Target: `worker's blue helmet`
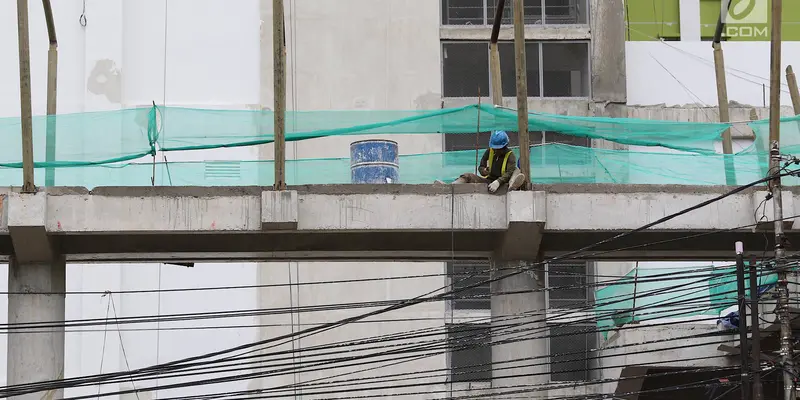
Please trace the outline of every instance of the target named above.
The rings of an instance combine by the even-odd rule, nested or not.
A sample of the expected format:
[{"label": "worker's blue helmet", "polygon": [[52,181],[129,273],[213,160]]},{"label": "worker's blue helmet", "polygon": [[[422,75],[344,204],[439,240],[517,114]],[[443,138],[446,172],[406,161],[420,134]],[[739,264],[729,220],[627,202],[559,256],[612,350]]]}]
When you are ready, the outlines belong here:
[{"label": "worker's blue helmet", "polygon": [[490,148],[495,149],[501,149],[507,146],[509,142],[509,137],[505,131],[494,131],[491,135],[489,144]]}]

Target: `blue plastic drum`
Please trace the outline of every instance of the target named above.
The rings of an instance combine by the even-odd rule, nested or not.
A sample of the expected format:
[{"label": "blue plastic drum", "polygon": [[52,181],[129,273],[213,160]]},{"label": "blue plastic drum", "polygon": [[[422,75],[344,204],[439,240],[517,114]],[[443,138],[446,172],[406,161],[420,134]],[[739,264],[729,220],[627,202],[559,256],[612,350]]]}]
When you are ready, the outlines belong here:
[{"label": "blue plastic drum", "polygon": [[377,184],[398,183],[399,175],[399,157],[398,146],[396,142],[389,140],[364,140],[351,143],[350,149],[351,159],[351,182],[355,184]]}]

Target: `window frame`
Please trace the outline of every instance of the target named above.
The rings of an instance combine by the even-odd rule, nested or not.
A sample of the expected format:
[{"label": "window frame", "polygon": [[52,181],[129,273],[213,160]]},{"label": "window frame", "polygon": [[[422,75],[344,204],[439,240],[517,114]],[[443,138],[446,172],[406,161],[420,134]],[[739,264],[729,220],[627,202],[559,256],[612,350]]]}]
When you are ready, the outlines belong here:
[{"label": "window frame", "polygon": [[[454,307],[455,299],[451,299],[445,303],[446,315],[445,326],[454,325],[485,325],[491,323],[491,308],[478,309],[460,308]],[[546,312],[548,320],[547,326],[549,332],[553,325],[566,323],[575,326],[590,328],[597,328],[590,322],[573,322],[593,317],[593,313],[579,310],[550,307],[551,300],[549,291],[545,291],[545,298]],[[453,278],[450,272],[455,272],[455,264],[480,265],[486,265],[490,267],[490,262],[486,260],[473,260],[469,261],[447,261],[445,267],[447,286],[453,285]],[[586,296],[587,302],[595,302],[594,293],[590,289],[595,280],[593,275],[596,268],[595,262],[587,261],[585,270],[586,282]],[[590,350],[599,342],[598,332],[591,331],[584,334],[584,339],[587,343],[586,359],[585,364],[587,368],[592,366],[591,358],[596,353]],[[447,383],[483,383],[487,381],[452,381],[452,352],[448,349],[446,359],[448,372]],[[546,287],[550,287],[550,263],[545,265],[545,281]],[[555,382],[580,382],[585,380],[554,381],[552,377],[554,372],[550,371],[550,381]],[[548,355],[552,356],[551,345],[551,339],[547,340]],[[587,369],[583,376],[591,379],[592,371]],[[593,335],[591,340],[588,335]],[[445,334],[449,336],[449,331]]]},{"label": "window frame", "polygon": [[[489,2],[493,0],[482,0],[483,24],[446,24],[443,13],[448,11],[449,7],[444,4],[450,0],[440,0],[439,14],[439,23],[441,27],[461,27],[467,29],[471,29],[476,27],[483,28],[493,26],[494,15],[489,15]],[[546,4],[547,0],[536,0],[541,10],[541,22],[537,24],[526,23],[525,26],[586,26],[591,24],[591,12],[590,8],[591,4],[590,0],[576,0],[583,2],[586,21],[581,23],[557,24],[547,23],[547,8]],[[513,10],[513,2],[506,2],[505,9]],[[514,25],[512,20],[512,23],[501,23],[501,26],[506,27]],[[526,8],[531,3],[526,3]]]},{"label": "window frame", "polygon": [[[592,69],[592,50],[591,41],[587,40],[562,40],[554,41],[525,39],[526,47],[530,44],[537,44],[538,54],[538,80],[539,94],[535,96],[528,95],[528,98],[548,100],[552,99],[563,100],[587,100],[592,98],[592,87],[591,83]],[[587,72],[586,87],[586,96],[576,96],[548,97],[544,96],[544,71],[543,44],[577,44],[586,44],[586,68]],[[485,44],[487,55],[488,56],[490,51],[490,42],[487,40],[464,40],[440,39],[440,73],[442,83],[440,88],[443,98],[459,99],[476,97],[478,96],[445,96],[445,72],[444,61],[445,45],[449,43],[474,43]],[[491,58],[487,57],[488,62],[486,68],[489,92],[483,95],[488,98],[491,94],[492,88],[491,72],[490,68]],[[499,41],[499,43],[513,43],[513,41]],[[505,98],[516,98],[516,96],[502,96]]]}]

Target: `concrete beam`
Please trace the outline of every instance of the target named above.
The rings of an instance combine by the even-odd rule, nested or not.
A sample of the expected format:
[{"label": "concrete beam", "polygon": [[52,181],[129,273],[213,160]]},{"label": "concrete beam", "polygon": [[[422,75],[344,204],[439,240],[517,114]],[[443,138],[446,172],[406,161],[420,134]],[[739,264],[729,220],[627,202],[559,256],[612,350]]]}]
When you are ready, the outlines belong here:
[{"label": "concrete beam", "polygon": [[[99,188],[91,191],[81,188],[54,188],[33,196],[10,193],[3,198],[4,217],[0,222],[0,256],[16,255],[36,262],[61,253],[71,262],[167,261],[172,262],[286,260],[439,260],[487,258],[493,254],[509,259],[535,260],[541,251],[544,256],[563,254],[633,229],[726,192],[726,187],[591,184],[587,185],[537,185],[537,191],[488,194],[484,185],[314,185],[293,187],[287,192],[274,192],[257,187],[155,187]],[[754,229],[753,214],[763,198],[763,189],[751,189],[652,228],[596,248],[592,259],[625,260],[724,260],[732,257],[731,242],[743,240],[747,249],[762,252],[772,237]],[[799,213],[793,200],[800,188],[788,188],[783,195],[786,216]],[[800,222],[792,221],[786,225],[789,241],[800,242]],[[771,202],[767,202],[766,213],[769,221]]]},{"label": "concrete beam", "polygon": [[297,191],[273,191],[262,193],[261,206],[261,230],[274,230],[297,229],[298,223],[298,196]]},{"label": "concrete beam", "polygon": [[11,193],[6,196],[8,207],[3,207],[7,212],[6,227],[13,243],[15,256],[20,263],[36,262],[49,262],[54,258],[54,254],[51,241],[47,233],[46,225],[47,217],[47,195],[42,192],[33,194]]}]

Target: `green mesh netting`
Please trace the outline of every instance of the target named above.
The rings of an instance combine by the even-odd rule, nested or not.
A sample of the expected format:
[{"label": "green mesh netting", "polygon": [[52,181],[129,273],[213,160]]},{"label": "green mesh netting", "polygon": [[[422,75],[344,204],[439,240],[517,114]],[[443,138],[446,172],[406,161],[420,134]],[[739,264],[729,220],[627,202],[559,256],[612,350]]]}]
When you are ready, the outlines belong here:
[{"label": "green mesh netting", "polygon": [[[589,148],[559,144],[531,147],[531,175],[535,183],[591,183],[725,185],[726,166],[723,155],[677,154]],[[120,185],[129,186],[151,185],[151,177],[155,176],[155,185],[225,186],[273,185],[274,165],[272,161],[206,161],[200,162],[141,163],[125,163],[56,169],[54,185],[91,187]],[[475,150],[400,156],[399,183],[414,184],[429,184],[435,180],[452,181],[461,174],[475,170]],[[351,182],[349,158],[325,158],[325,159],[286,160],[286,176],[288,184],[343,184]],[[766,175],[767,155],[754,153],[730,156],[738,183],[748,183]],[[20,168],[0,168],[0,185],[21,185],[22,176]],[[783,180],[784,185],[798,185],[798,178],[788,177]],[[36,185],[44,185],[44,173],[36,173]]]},{"label": "green mesh netting", "polygon": [[[480,114],[480,129],[484,131],[499,130],[516,131],[518,127],[516,111],[487,105],[472,105],[464,107],[429,111],[376,111],[366,110],[344,111],[312,111],[286,112],[286,140],[291,141],[328,136],[384,134],[476,133]],[[629,145],[659,146],[680,150],[708,153],[713,151],[713,141],[719,138],[728,125],[712,123],[694,123],[589,117],[575,117],[531,112],[529,119],[529,131],[555,131],[569,135],[607,140]],[[162,125],[158,144],[162,151],[171,151],[243,146],[270,143],[274,140],[273,117],[272,111],[213,110],[166,107],[159,107]]]},{"label": "green mesh netting", "polygon": [[[735,305],[738,295],[736,267],[716,267],[709,266],[689,268],[656,268],[638,267],[610,285],[595,291],[597,324],[598,328],[606,336],[611,329],[637,321],[643,321],[667,317],[678,318],[706,315],[717,316],[725,309]],[[771,269],[759,266],[757,270],[758,289],[762,291],[777,283],[777,274]],[[750,296],[749,272],[745,270],[745,297]],[[795,265],[791,270],[798,270]]]},{"label": "green mesh netting", "polygon": [[[599,289],[595,292],[597,323],[598,327],[606,337],[610,328],[634,322],[667,317],[684,317],[719,314],[719,310],[712,308],[710,302],[707,307],[699,306],[693,309],[688,310],[678,302],[691,302],[696,305],[699,300],[709,300],[710,294],[708,282],[709,268],[688,269],[684,268],[652,268],[640,267],[634,269],[612,285]],[[662,280],[668,275],[672,275],[669,280]]]},{"label": "green mesh netting", "polygon": [[[55,127],[55,140],[48,140],[47,116],[33,118],[35,167],[56,169],[55,185],[74,185],[92,187],[104,185],[149,185],[154,174],[156,184],[213,185],[272,185],[273,167],[270,161],[184,162],[151,165],[124,162],[160,152],[256,145],[273,142],[272,113],[268,111],[191,109],[167,107],[151,107],[139,109],[59,115],[50,119]],[[574,117],[532,112],[530,116],[529,131],[553,131],[568,135],[602,139],[623,144],[669,148],[680,152],[605,150],[554,144],[532,147],[530,176],[538,183],[608,183],[726,185],[726,175],[732,175],[740,185],[766,176],[768,149],[766,145],[768,120],[750,122],[757,138],[754,145],[739,154],[728,156],[713,154],[712,147],[728,124],[658,121],[616,118]],[[481,132],[499,129],[514,131],[517,127],[516,111],[487,105],[428,111],[323,111],[289,112],[287,116],[287,140],[292,141],[335,135],[362,135],[352,140],[379,138],[382,134],[425,134],[458,133],[476,135],[479,116]],[[475,168],[475,150],[401,156],[400,183],[429,183],[438,179],[448,181]],[[287,179],[290,184],[350,183],[349,159],[287,160]],[[0,133],[7,139],[0,155],[0,185],[21,185],[20,118],[2,118],[0,122]],[[800,117],[782,119],[781,125],[783,153],[800,154]],[[36,173],[36,185],[44,185],[43,173]],[[797,184],[792,178],[784,180],[785,185]]]},{"label": "green mesh netting", "polygon": [[[51,116],[35,116],[32,121],[34,162],[37,167],[53,166],[58,167],[69,167],[116,163],[136,159],[154,152],[153,145],[155,138],[148,134],[148,126],[152,129],[156,111],[151,108],[101,112],[92,112]],[[3,145],[0,149],[0,166],[16,168],[21,168],[22,152],[20,118],[0,118],[0,136],[3,140]],[[55,141],[49,140],[52,154],[48,160],[48,121],[54,129]]]}]

